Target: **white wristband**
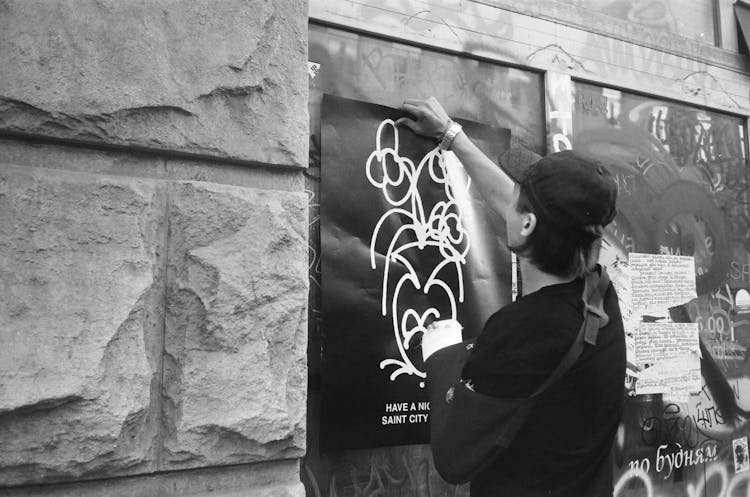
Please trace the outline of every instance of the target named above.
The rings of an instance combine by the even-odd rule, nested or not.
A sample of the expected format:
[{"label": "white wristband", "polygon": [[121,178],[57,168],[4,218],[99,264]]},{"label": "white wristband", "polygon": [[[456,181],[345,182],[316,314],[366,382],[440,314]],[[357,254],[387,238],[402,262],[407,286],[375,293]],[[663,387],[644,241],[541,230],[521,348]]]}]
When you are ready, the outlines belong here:
[{"label": "white wristband", "polygon": [[440,150],[449,150],[453,142],[456,137],[462,130],[462,126],[450,119],[447,127],[440,139],[439,146]]}]

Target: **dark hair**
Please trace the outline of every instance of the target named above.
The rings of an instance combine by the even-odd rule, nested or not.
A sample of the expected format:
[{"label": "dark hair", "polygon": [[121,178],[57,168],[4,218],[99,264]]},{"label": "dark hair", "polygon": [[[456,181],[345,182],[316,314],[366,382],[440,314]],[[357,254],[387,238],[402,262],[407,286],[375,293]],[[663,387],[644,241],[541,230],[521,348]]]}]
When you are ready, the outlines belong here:
[{"label": "dark hair", "polygon": [[599,242],[603,230],[601,226],[584,226],[576,225],[569,227],[561,227],[536,212],[525,186],[521,183],[517,203],[515,207],[518,213],[534,213],[536,217],[536,224],[534,229],[523,245],[510,248],[520,255],[527,257],[542,271],[559,276],[567,277],[573,275],[579,276],[592,268],[598,257]]}]

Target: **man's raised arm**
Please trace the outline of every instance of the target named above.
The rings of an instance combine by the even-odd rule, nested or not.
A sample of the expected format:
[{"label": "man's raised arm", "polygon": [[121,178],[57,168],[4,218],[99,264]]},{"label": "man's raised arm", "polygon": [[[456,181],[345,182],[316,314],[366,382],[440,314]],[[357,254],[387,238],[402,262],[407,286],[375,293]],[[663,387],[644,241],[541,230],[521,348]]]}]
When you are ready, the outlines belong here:
[{"label": "man's raised arm", "polygon": [[[496,164],[483,153],[470,139],[465,133],[461,132],[453,139],[450,149],[457,156],[472,179],[490,208],[504,218],[507,209],[511,203],[514,185],[514,181]],[[446,131],[450,122],[450,118],[442,106],[433,96],[425,100],[407,99],[400,108],[412,115],[414,119],[404,117],[397,120],[396,125],[404,125],[420,135],[439,139]]]}]

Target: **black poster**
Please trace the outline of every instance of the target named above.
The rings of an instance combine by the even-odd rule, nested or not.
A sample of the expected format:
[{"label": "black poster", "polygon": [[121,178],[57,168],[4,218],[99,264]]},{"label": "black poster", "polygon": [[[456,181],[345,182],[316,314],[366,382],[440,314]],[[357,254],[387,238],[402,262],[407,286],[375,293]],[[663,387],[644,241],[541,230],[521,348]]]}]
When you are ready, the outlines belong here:
[{"label": "black poster", "polygon": [[[487,317],[511,299],[511,257],[505,245],[505,225],[499,216],[489,211],[455,155],[439,151],[434,140],[420,137],[393,122],[404,114],[395,109],[327,95],[322,102],[321,215],[322,275],[322,370],[321,445],[324,450],[426,443],[429,439],[429,410],[420,345],[422,331],[432,320],[456,318],[463,326],[464,339],[478,335]],[[509,147],[510,131],[460,120],[467,133],[490,158],[497,159]]]}]

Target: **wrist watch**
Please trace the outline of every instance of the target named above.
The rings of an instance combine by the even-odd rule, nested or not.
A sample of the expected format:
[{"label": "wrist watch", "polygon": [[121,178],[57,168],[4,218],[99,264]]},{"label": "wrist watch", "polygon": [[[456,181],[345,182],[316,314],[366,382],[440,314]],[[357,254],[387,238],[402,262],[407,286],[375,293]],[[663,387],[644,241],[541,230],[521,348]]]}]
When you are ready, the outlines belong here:
[{"label": "wrist watch", "polygon": [[456,137],[462,130],[462,126],[451,119],[449,119],[447,126],[445,130],[439,140],[439,148],[445,151],[449,150],[453,142]]}]

